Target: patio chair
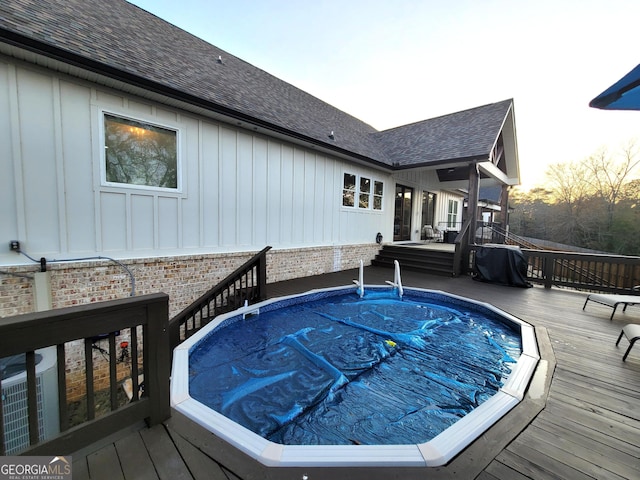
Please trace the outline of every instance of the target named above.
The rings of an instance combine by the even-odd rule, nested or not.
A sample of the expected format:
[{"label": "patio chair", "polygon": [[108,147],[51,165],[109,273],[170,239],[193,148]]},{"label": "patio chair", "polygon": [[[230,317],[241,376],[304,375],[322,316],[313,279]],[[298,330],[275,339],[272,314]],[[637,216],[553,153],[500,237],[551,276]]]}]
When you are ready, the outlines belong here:
[{"label": "patio chair", "polygon": [[422,230],[422,235],[426,242],[433,241],[442,241],[443,236],[441,231],[435,228],[430,225],[425,225]]},{"label": "patio chair", "polygon": [[636,324],[629,324],[624,326],[616,342],[616,347],[624,335],[630,343],[624,355],[622,360],[625,361],[627,357],[635,342],[640,339],[640,325]]},{"label": "patio chair", "polygon": [[[614,308],[610,317],[610,321],[612,320],[618,306],[624,304],[623,311],[625,313],[627,306],[640,304],[640,295],[607,294],[589,294],[587,297],[583,306],[584,311],[586,306],[589,301],[590,301]],[[639,290],[640,286],[635,286],[632,290]]]}]

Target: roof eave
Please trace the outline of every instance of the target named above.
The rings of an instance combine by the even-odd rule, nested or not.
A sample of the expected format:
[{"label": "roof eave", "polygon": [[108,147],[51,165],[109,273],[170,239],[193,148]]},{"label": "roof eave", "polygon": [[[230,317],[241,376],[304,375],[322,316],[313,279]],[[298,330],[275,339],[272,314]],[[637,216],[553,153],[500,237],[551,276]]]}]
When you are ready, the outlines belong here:
[{"label": "roof eave", "polygon": [[433,161],[428,161],[417,163],[413,163],[406,165],[402,165],[394,163],[392,167],[395,170],[405,170],[423,168],[433,169],[444,165],[461,164],[473,164],[487,161],[489,157],[489,153],[486,154],[455,158],[441,159]]},{"label": "roof eave", "polygon": [[61,62],[105,77],[179,101],[205,109],[228,118],[233,121],[245,122],[302,142],[313,145],[345,157],[372,165],[389,171],[395,169],[390,163],[372,158],[317,139],[229,108],[173,88],[126,71],[85,57],[0,27],[0,41],[17,48]]}]

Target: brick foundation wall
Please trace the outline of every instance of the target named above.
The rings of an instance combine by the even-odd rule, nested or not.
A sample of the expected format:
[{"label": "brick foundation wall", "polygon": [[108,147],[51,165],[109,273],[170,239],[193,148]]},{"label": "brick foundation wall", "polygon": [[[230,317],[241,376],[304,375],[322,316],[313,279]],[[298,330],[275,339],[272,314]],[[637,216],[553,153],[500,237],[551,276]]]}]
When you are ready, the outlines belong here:
[{"label": "brick foundation wall", "polygon": [[0,280],[0,318],[10,316],[34,312],[35,308],[33,282],[35,267],[1,267]]},{"label": "brick foundation wall", "polygon": [[[256,252],[235,252],[233,253],[136,259],[122,261],[134,275],[135,294],[140,295],[159,292],[167,293],[170,298],[170,316],[172,317],[210,288],[215,285],[253,256]],[[52,308],[60,308],[127,297],[132,292],[132,283],[128,273],[120,266],[108,260],[51,263],[46,266],[51,273]],[[267,282],[271,283],[296,278],[339,271],[358,267],[361,258],[367,266],[380,248],[377,244],[366,244],[272,250],[267,253]],[[0,276],[0,318],[35,311],[33,275],[39,266],[4,267]]]},{"label": "brick foundation wall", "polygon": [[278,250],[269,251],[267,255],[267,282],[272,283],[297,278],[322,274],[357,268],[361,259],[363,260],[365,265],[370,265],[372,260],[379,251],[380,246],[376,244],[367,244],[363,245],[356,245]]}]

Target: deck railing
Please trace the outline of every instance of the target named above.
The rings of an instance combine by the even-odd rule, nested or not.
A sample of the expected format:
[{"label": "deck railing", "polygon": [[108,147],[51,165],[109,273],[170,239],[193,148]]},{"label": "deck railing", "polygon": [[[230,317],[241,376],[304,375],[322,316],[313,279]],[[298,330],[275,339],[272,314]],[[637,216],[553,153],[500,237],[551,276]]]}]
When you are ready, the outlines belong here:
[{"label": "deck railing", "polygon": [[[72,452],[142,420],[153,426],[170,417],[169,386],[172,349],[180,342],[192,334],[218,314],[238,308],[246,301],[253,303],[266,299],[266,252],[272,247],[266,247],[171,321],[168,317],[168,296],[161,293],[41,312],[0,319],[0,354],[2,358],[20,356],[26,368],[26,379],[20,382],[19,403],[5,396],[5,386],[16,384],[15,379],[0,380],[0,412],[4,412],[0,425],[0,456],[9,454],[48,455]],[[54,353],[46,354],[55,358],[53,373],[56,425],[54,433],[44,432],[42,399],[44,387],[37,363],[45,348],[53,349]],[[66,366],[70,352],[81,359],[80,376],[83,380],[81,387],[68,378]],[[69,400],[70,383],[80,390],[84,402],[82,419],[71,411]],[[28,439],[21,438],[19,447],[12,446],[16,419],[27,432]],[[130,401],[121,398],[124,377],[129,385]],[[97,392],[98,380],[107,376],[106,391]],[[97,405],[96,398],[98,393],[107,400]],[[6,413],[17,407],[23,409],[12,416]]]},{"label": "deck railing", "polygon": [[191,336],[208,323],[216,316],[236,309],[244,305],[245,301],[252,304],[266,299],[266,254],[272,247],[267,246],[214,287],[205,293],[180,313],[169,321],[171,350],[183,341]]},{"label": "deck railing", "polygon": [[[26,414],[21,412],[10,421],[26,423],[29,437],[25,447],[15,452],[4,447],[13,433],[9,432],[8,412],[17,405],[9,405],[9,396],[0,395],[0,411],[5,411],[0,426],[0,454],[55,455],[74,452],[87,445],[145,419],[152,426],[170,417],[169,394],[170,358],[168,330],[168,295],[160,293],[155,294],[9,317],[0,320],[0,351],[3,358],[24,354],[26,367],[26,382],[21,386],[22,408],[26,405]],[[52,440],[41,437],[39,424],[45,415],[39,402],[45,387],[38,379],[36,360],[39,350],[48,347],[55,348],[56,365],[52,370],[55,378],[57,373],[57,394],[53,391],[53,398],[57,398],[57,408],[45,414],[58,416],[58,430]],[[69,418],[66,369],[67,345],[73,341],[76,347],[84,350],[84,391],[86,398],[86,416],[76,425]],[[95,349],[101,350],[97,358],[107,358],[109,366],[104,366],[104,375],[108,376],[108,406],[98,413],[95,401],[95,381],[101,374],[94,360]],[[132,385],[132,397],[130,402],[120,405],[118,399],[122,381],[118,376],[129,375]],[[117,353],[116,340],[117,335],[127,336],[127,359]],[[141,382],[144,381],[144,395],[139,395]],[[8,378],[2,383],[9,384],[12,378]],[[104,348],[98,345],[106,342],[108,346]],[[128,363],[123,370],[122,362]]]},{"label": "deck railing", "polygon": [[635,286],[640,285],[640,257],[602,254],[591,254],[542,250],[522,249],[527,259],[528,265],[527,278],[532,282],[543,284],[547,289],[553,286],[568,287],[588,291],[598,291],[616,293],[630,293]]},{"label": "deck railing", "polygon": [[634,287],[640,285],[640,257],[608,254],[595,254],[550,250],[546,250],[501,228],[499,224],[485,224],[479,223],[475,233],[475,242],[462,235],[464,227],[456,239],[456,256],[467,261],[459,263],[463,271],[472,272],[474,267],[475,250],[481,247],[483,243],[496,243],[520,246],[527,259],[527,279],[531,282],[541,284],[548,288],[553,286],[572,288],[585,291],[594,291],[616,293],[632,293]]},{"label": "deck railing", "polygon": [[454,268],[453,275],[458,276],[462,273],[466,273],[470,267],[467,261],[465,266],[464,258],[471,259],[471,249],[473,245],[473,241],[469,239],[471,229],[470,225],[471,223],[468,218],[461,226],[460,230],[454,240],[455,247],[454,258]]}]

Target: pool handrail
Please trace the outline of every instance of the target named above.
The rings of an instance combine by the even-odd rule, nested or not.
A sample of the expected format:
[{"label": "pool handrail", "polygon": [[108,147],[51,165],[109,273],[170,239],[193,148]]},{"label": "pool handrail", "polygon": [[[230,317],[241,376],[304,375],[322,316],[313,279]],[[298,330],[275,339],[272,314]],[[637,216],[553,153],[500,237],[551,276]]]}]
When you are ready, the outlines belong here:
[{"label": "pool handrail", "polygon": [[394,260],[394,264],[395,268],[394,273],[394,282],[386,281],[386,283],[394,287],[397,291],[400,298],[404,297],[403,296],[403,290],[400,271],[400,266],[398,260]]},{"label": "pool handrail", "polygon": [[357,287],[357,292],[361,299],[364,295],[364,282],[363,280],[364,266],[362,258],[360,261],[359,270],[359,275],[358,280],[353,280],[353,282],[358,288]]}]

